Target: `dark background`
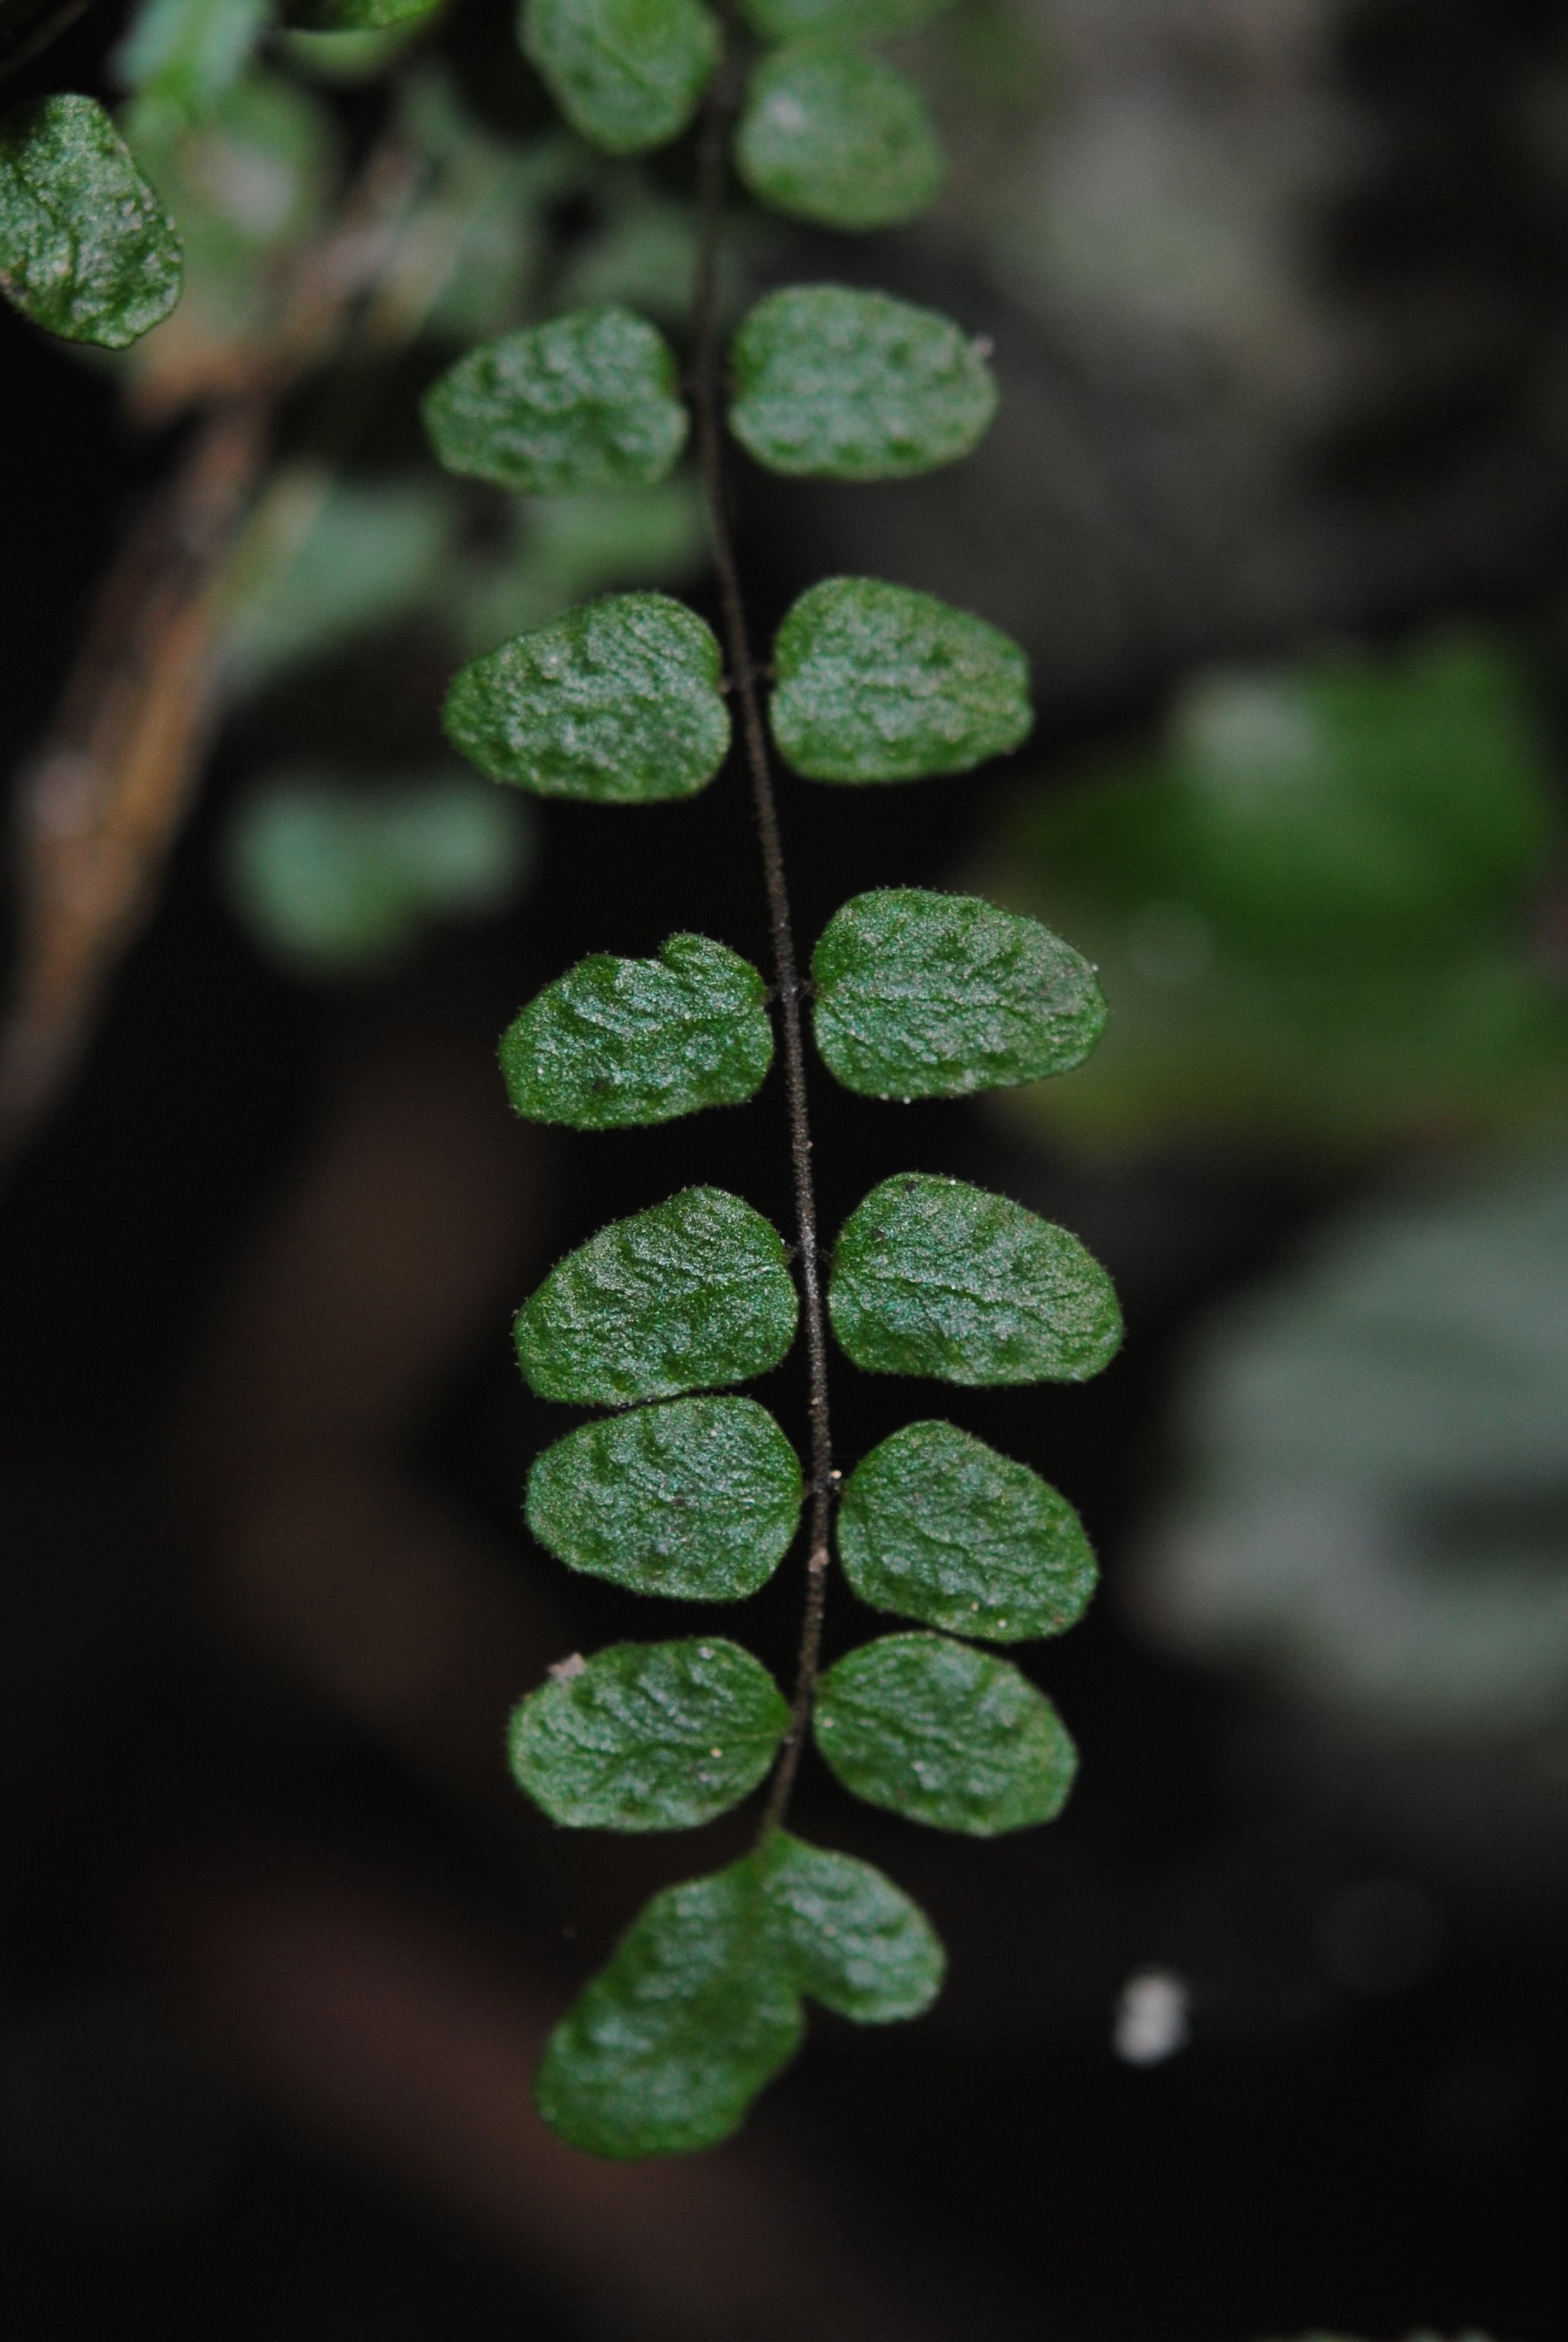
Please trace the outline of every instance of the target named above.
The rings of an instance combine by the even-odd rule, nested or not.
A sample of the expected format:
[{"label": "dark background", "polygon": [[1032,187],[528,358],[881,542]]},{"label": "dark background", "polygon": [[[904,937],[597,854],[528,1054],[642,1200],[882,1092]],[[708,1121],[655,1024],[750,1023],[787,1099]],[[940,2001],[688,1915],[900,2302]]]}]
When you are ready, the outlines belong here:
[{"label": "dark background", "polygon": [[[443,2337],[1077,2337],[1094,2342],[1248,2342],[1314,2326],[1391,2337],[1417,2325],[1540,2342],[1561,2331],[1567,1907],[1558,1865],[1487,1867],[1395,1833],[1258,1686],[1153,1654],[1118,1605],[1118,1563],[1170,1464],[1167,1409],[1194,1316],[1278,1261],[1367,1174],[1220,1155],[1087,1170],[1012,1144],[969,1110],[816,1099],[822,1216],[831,1229],[876,1177],[908,1166],[980,1177],[1067,1220],[1120,1277],[1130,1338],[1104,1382],[1081,1391],[954,1395],[947,1412],[1066,1487],[1101,1547],[1107,1587],[1081,1631],[1027,1657],[1081,1742],[1081,1785],[1058,1827],[1002,1846],[952,1845],[854,1808],[808,1758],[799,1826],[881,1862],[924,1902],[952,1950],[951,1983],[929,2021],[881,2036],[824,2020],[735,2147],[671,2171],[602,2173],[551,2144],[526,2109],[527,2068],[553,2014],[654,1884],[727,1858],[742,1826],[714,1825],[697,1847],[570,1841],[510,1790],[500,1756],[505,1708],[560,1652],[651,1629],[634,1600],[562,1576],[517,1519],[525,1460],[564,1419],[527,1398],[509,1357],[509,1314],[552,1257],[609,1217],[702,1177],[787,1218],[781,1101],[636,1136],[582,1140],[512,1125],[491,1066],[494,1033],[534,986],[589,948],[640,952],[685,926],[763,952],[761,887],[739,779],[682,808],[611,816],[546,806],[536,886],[506,920],[438,940],[379,985],[324,991],[275,974],[231,920],[213,878],[226,798],[279,718],[264,706],[222,744],[151,925],[125,964],[80,1079],[4,1196],[0,1897],[0,2210],[13,2333],[367,2342]],[[1173,374],[1089,364],[1062,322],[1018,319],[1010,347],[1042,432],[1032,472],[982,479],[970,518],[897,495],[890,519],[747,483],[752,591],[764,618],[850,542],[984,575],[1027,611],[1044,692],[1032,771],[1134,731],[1194,661],[1478,616],[1547,643],[1563,588],[1565,146],[1536,129],[1568,45],[1564,10],[1495,4],[1340,10],[1327,53],[1359,140],[1301,216],[1294,279],[1308,314],[1354,315],[1374,355],[1337,411],[1275,429]],[[11,766],[46,721],[94,577],[175,443],[126,433],[111,386],[3,313],[5,746]],[[1006,775],[882,796],[792,787],[784,814],[801,932],[860,886],[947,879],[984,827]],[[1113,2055],[1112,2013],[1130,1970],[1174,1968],[1193,1993],[1192,2045],[1147,2070]],[[1063,446],[1098,492],[1099,631],[1077,637],[1048,482]],[[1417,1957],[1336,1954],[1360,1889],[1395,1881],[1430,1918]],[[434,746],[440,655],[406,644],[372,676],[388,728]],[[842,1373],[834,1390],[838,1453],[852,1459],[931,1396]],[[990,314],[956,247],[889,245],[864,272]],[[787,1668],[798,1596],[788,1567],[748,1615],[749,1640]],[[41,85],[92,86],[108,16],[62,43]],[[1242,590],[1229,546],[1268,541],[1274,594]],[[1195,12],[1125,11],[1153,55]],[[1262,472],[1221,461],[1245,426],[1268,443]],[[761,1394],[799,1432],[796,1368]],[[314,684],[324,734],[345,685],[337,669]],[[834,1646],[865,1631],[839,1589]]]}]

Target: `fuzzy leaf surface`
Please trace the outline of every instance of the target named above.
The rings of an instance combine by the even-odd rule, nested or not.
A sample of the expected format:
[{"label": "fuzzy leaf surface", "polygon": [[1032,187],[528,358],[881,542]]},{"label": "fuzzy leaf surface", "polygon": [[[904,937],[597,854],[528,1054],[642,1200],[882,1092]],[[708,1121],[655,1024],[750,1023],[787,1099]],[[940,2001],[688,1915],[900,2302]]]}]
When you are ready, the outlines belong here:
[{"label": "fuzzy leaf surface", "polygon": [[697,1186],[609,1226],[555,1266],[522,1310],[516,1323],[516,1350],[524,1378],[540,1396],[571,1404],[614,1406],[745,1380],[771,1370],[787,1354],[796,1328],[797,1299],[783,1242],[769,1223],[744,1201],[716,1188]]},{"label": "fuzzy leaf surface", "polygon": [[700,0],[525,0],[519,22],[520,44],[573,126],[592,144],[614,155],[639,155],[668,143],[684,130],[718,62],[723,40],[717,22]]},{"label": "fuzzy leaf surface", "polygon": [[744,318],[732,346],[730,428],[755,459],[779,474],[871,481],[916,475],[965,455],[980,442],[995,412],[998,392],[984,354],[954,322],[938,313],[882,294],[826,285],[787,287],[761,300]]},{"label": "fuzzy leaf surface", "polygon": [[734,1396],[681,1398],[586,1425],[544,1451],[529,1474],[526,1510],[531,1533],[569,1566],[645,1594],[704,1601],[744,1599],[766,1583],[794,1536],[802,1499],[802,1473],[796,1454],[770,1413],[751,1399]]},{"label": "fuzzy leaf surface", "polygon": [[722,1872],[664,1891],[653,1898],[551,2036],[534,2086],[544,2119],[571,2144],[612,2160],[691,2152],[715,2145],[737,2128],[755,2094],[792,2057],[804,2033],[803,1994],[861,2022],[888,2022],[920,2013],[941,1987],[942,1948],[918,1907],[867,1864],[814,1848],[780,1830],[764,1847]]},{"label": "fuzzy leaf surface", "polygon": [[708,1107],[744,1103],[756,1093],[770,1068],[774,1044],[763,979],[754,966],[715,940],[680,934],[664,942],[656,959],[634,959],[594,954],[544,987],[509,1026],[501,1042],[501,1067],[514,1108],[528,1119],[592,1130],[658,1124]]},{"label": "fuzzy leaf surface", "polygon": [[730,720],[720,690],[721,654],[712,629],[682,604],[661,593],[644,592],[604,596],[510,641],[460,670],[447,695],[443,719],[448,737],[485,776],[544,795],[614,804],[656,802],[692,796],[711,782],[729,749]]},{"label": "fuzzy leaf surface", "polygon": [[904,75],[840,39],[808,38],[788,43],[765,56],[752,74],[734,152],[740,175],[754,195],[776,210],[834,228],[862,232],[902,224],[925,209],[943,185],[946,165],[937,134],[920,93]]},{"label": "fuzzy leaf surface", "polygon": [[86,95],[65,93],[16,105],[0,123],[0,289],[27,319],[61,338],[116,349],[126,347],[168,315],[178,299],[183,281],[182,248],[175,230],[102,105]]},{"label": "fuzzy leaf surface", "polygon": [[618,305],[576,310],[479,345],[449,368],[425,396],[422,411],[434,449],[445,469],[508,489],[546,495],[649,486],[665,478],[685,445],[690,421],[677,393],[674,352],[655,326]]},{"label": "fuzzy leaf surface", "polygon": [[757,1859],[763,1868],[770,1917],[798,1989],[837,2014],[862,2023],[886,2023],[915,2017],[932,2004],[941,1987],[946,1961],[939,1939],[917,1905],[873,1866],[852,1857],[817,1848],[780,1830]]},{"label": "fuzzy leaf surface", "polygon": [[844,1484],[837,1524],[838,1554],[851,1586],[864,1602],[931,1626],[990,1641],[1010,1642],[1062,1633],[1080,1619],[1097,1582],[1094,1557],[1074,1508],[1035,1473],[947,1422],[924,1420],[901,1428],[865,1456]]},{"label": "fuzzy leaf surface", "polygon": [[1053,1705],[1010,1663],[941,1636],[910,1633],[887,1636],[852,1652],[828,1670],[819,1682],[814,1722],[818,1746],[833,1771],[856,1796],[916,1821],[972,1836],[989,1837],[1054,1819],[1066,1801],[1076,1767],[1076,1751]]},{"label": "fuzzy leaf surface", "polygon": [[644,1832],[699,1827],[743,1799],[766,1775],[791,1715],[768,1669],[735,1643],[711,1637],[654,1644],[624,1643],[563,1666],[514,1709],[508,1734],[512,1769],[520,1786],[554,1821],[572,1827]]},{"label": "fuzzy leaf surface", "polygon": [[958,1096],[1064,1074],[1082,1062],[1099,1038],[1107,1013],[1093,967],[1079,953],[1039,922],[996,907],[982,899],[915,889],[888,889],[855,896],[834,916],[813,954],[814,1030],[819,1052],[834,1077],[854,1092],[886,1099]]},{"label": "fuzzy leaf surface", "polygon": [[1011,639],[989,624],[930,595],[869,578],[838,577],[814,585],[792,606],[774,640],[776,686],[770,701],[770,724],[784,760],[807,778],[853,784],[893,782],[964,771],[1020,745],[1033,724],[1025,656]]},{"label": "fuzzy leaf surface", "polygon": [[1009,1199],[957,1179],[904,1173],[874,1187],[844,1225],[834,1250],[827,1302],[834,1331],[850,1359],[868,1371],[927,1376],[966,1386],[1085,1380],[1106,1366],[1122,1341],[1122,1316],[1109,1277],[1074,1236]]},{"label": "fuzzy leaf surface", "polygon": [[744,0],[739,12],[748,26],[765,40],[778,42],[810,35],[862,37],[894,35],[914,29],[951,8],[954,0]]}]

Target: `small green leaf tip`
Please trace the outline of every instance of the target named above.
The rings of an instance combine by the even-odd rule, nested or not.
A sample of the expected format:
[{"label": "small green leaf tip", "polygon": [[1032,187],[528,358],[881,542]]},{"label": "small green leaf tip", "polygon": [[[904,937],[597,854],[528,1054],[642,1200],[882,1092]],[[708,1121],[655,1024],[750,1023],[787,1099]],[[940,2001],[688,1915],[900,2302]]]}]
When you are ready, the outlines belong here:
[{"label": "small green leaf tip", "polygon": [[709,784],[729,751],[730,719],[719,688],[723,661],[713,630],[683,605],[660,592],[605,596],[513,640],[461,669],[449,690],[442,719],[448,737],[486,776],[545,795],[615,804],[648,803],[690,796]]},{"label": "small green leaf tip", "polygon": [[514,1712],[508,1733],[512,1769],[520,1786],[554,1821],[572,1827],[647,1832],[698,1827],[736,1804],[762,1782],[790,1720],[790,1708],[766,1668],[734,1642],[711,1637],[656,1644],[625,1643],[557,1665],[549,1682],[527,1696]]},{"label": "small green leaf tip", "polygon": [[458,360],[427,394],[421,409],[434,452],[446,469],[508,489],[549,495],[654,485],[667,475],[686,444],[690,419],[677,395],[674,355],[656,327],[622,306],[611,305],[575,311],[483,345]]},{"label": "small green leaf tip", "polygon": [[285,23],[292,28],[318,33],[366,33],[385,30],[433,13],[443,0],[287,0],[281,13]]},{"label": "small green leaf tip", "polygon": [[824,1760],[847,1788],[868,1802],[930,1826],[976,1837],[990,1837],[1055,1819],[1067,1800],[1076,1767],[1076,1751],[1053,1705],[1010,1663],[941,1636],[912,1633],[887,1636],[847,1654],[819,1679],[814,1728]]},{"label": "small green leaf tip", "polygon": [[638,155],[666,144],[679,135],[692,117],[720,58],[723,39],[717,21],[700,0],[525,0],[519,20],[519,43],[572,125],[590,143],[615,155]]},{"label": "small green leaf tip", "polygon": [[803,1495],[799,1458],[772,1416],[754,1400],[736,1396],[700,1396],[649,1406],[584,1426],[547,1449],[532,1466],[527,1493],[527,1522],[534,1536],[569,1566],[642,1593],[689,1600],[724,1601],[747,1598],[769,1579],[794,1536]]},{"label": "small green leaf tip", "polygon": [[1100,1037],[1107,1011],[1094,970],[1078,953],[1038,921],[997,908],[980,898],[896,888],[855,896],[834,916],[813,958],[814,1027],[818,1050],[834,1076],[852,1091],[888,1100],[958,1096],[1061,1075],[1081,1063]]},{"label": "small green leaf tip", "polygon": [[741,1104],[754,1096],[769,1071],[774,1045],[763,979],[754,966],[715,940],[682,934],[664,942],[655,961],[594,955],[544,988],[510,1026],[501,1041],[501,1066],[513,1106],[527,1119],[591,1130],[658,1124],[709,1107]]},{"label": "small green leaf tip", "polygon": [[896,35],[916,28],[954,5],[954,0],[742,0],[740,14],[748,26],[763,39],[776,42],[808,35],[828,35],[857,37]]},{"label": "small green leaf tip", "polygon": [[770,701],[770,724],[780,752],[795,771],[811,779],[853,784],[894,782],[964,771],[1018,746],[1033,726],[1026,661],[1021,648],[988,623],[924,593],[866,578],[840,577],[823,581],[803,595],[787,614],[774,644],[776,686]]},{"label": "small green leaf tip", "polygon": [[550,2037],[535,2082],[535,2100],[546,2122],[569,2143],[604,2157],[621,2160],[698,2151],[716,2145],[738,2127],[756,2094],[792,2057],[804,2033],[803,1995],[858,2022],[891,2022],[919,2015],[940,1990],[944,1963],[940,1945],[919,1907],[870,1865],[815,1847],[778,1830],[756,1852],[714,1875],[654,1896]]},{"label": "small green leaf tip", "polygon": [[872,1451],[851,1474],[844,1487],[837,1526],[838,1554],[853,1590],[867,1604],[953,1633],[1007,1643],[1063,1633],[1081,1618],[1097,1582],[1094,1557],[1075,1511],[1035,1473],[946,1422],[924,1421],[904,1426]]},{"label": "small green leaf tip", "polygon": [[772,1226],[748,1205],[722,1190],[698,1186],[609,1226],[556,1265],[518,1315],[515,1337],[519,1363],[529,1386],[541,1396],[570,1404],[614,1406],[739,1382],[769,1371],[784,1357],[795,1336],[798,1302],[784,1244]]},{"label": "small green leaf tip", "polygon": [[780,474],[872,481],[917,475],[965,455],[980,442],[996,410],[997,390],[982,349],[944,315],[884,295],[833,285],[788,287],[762,300],[744,320],[730,353],[734,397],[728,416],[733,433],[757,461]]},{"label": "small green leaf tip", "polygon": [[1004,1197],[953,1178],[905,1173],[876,1186],[845,1222],[834,1253],[827,1304],[835,1336],[849,1357],[864,1370],[930,1376],[964,1386],[1086,1380],[1109,1363],[1122,1339],[1122,1317],[1109,1277],[1074,1236]]},{"label": "small green leaf tip", "polygon": [[13,109],[0,123],[0,289],[29,321],[61,338],[113,349],[125,348],[168,315],[179,297],[184,275],[178,235],[101,104],[86,95],[65,94],[32,100]]},{"label": "small green leaf tip", "polygon": [[764,57],[753,73],[734,150],[739,175],[755,195],[775,209],[832,228],[866,232],[907,222],[927,207],[944,183],[945,161],[934,127],[919,91],[900,73],[839,39],[794,40]]}]

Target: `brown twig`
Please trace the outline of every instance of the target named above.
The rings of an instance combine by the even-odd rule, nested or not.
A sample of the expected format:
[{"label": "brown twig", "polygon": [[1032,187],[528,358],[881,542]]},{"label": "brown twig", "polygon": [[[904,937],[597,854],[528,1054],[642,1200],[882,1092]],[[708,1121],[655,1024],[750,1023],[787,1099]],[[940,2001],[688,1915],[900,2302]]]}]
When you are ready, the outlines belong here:
[{"label": "brown twig", "polygon": [[16,814],[20,936],[0,1046],[0,1164],[11,1158],[41,1120],[79,1062],[107,978],[145,916],[218,721],[222,656],[230,603],[225,574],[268,460],[273,414],[284,395],[328,353],[363,302],[363,339],[376,350],[414,330],[438,285],[421,258],[420,299],[376,300],[396,265],[401,233],[423,169],[395,135],[374,152],[331,233],[301,255],[280,297],[273,333],[193,373],[182,350],[168,381],[155,368],[131,388],[131,409],[145,423],[195,402],[200,415],[179,467],[111,565],[50,734],[21,779]]},{"label": "brown twig", "polygon": [[829,1413],[828,1355],[807,1099],[800,981],[774,787],[727,504],[716,335],[717,266],[726,184],[726,145],[737,108],[739,62],[735,35],[726,29],[726,55],[706,100],[699,139],[700,245],[694,321],[694,400],[698,453],[719,584],[727,654],[761,848],[780,1022],[807,1362],[811,1462],[806,1597],[791,1719],[761,1818],[760,1838],[777,1827],[789,1803],[810,1717],[820,1664],[834,1480]]}]

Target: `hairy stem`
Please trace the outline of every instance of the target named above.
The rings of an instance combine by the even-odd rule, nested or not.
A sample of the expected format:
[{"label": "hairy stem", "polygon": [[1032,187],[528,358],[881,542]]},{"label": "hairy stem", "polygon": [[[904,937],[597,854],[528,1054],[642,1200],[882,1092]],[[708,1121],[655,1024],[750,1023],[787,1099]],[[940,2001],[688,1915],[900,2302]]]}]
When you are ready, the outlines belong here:
[{"label": "hairy stem", "polygon": [[794,1784],[820,1666],[834,1477],[829,1418],[828,1352],[808,1113],[800,981],[772,769],[728,510],[716,337],[717,264],[726,185],[726,139],[738,109],[739,56],[734,35],[727,30],[725,55],[705,103],[698,142],[700,239],[694,323],[694,399],[697,449],[719,585],[725,646],[761,848],[780,1019],[807,1362],[810,1437],[807,1588],[790,1724],[763,1812],[758,1842],[780,1825]]}]

